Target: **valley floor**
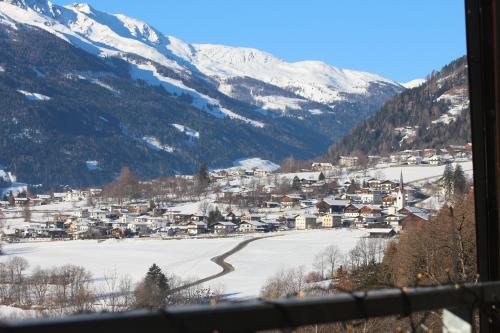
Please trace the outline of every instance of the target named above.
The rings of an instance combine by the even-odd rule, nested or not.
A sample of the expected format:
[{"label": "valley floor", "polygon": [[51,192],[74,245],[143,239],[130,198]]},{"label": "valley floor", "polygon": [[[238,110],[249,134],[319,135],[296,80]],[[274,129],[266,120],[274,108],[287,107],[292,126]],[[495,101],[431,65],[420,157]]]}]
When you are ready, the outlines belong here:
[{"label": "valley floor", "polygon": [[[104,276],[116,270],[119,275],[129,275],[136,282],[143,278],[148,268],[155,263],[170,274],[174,274],[186,279],[200,279],[219,272],[223,269],[210,259],[228,251],[241,242],[252,237],[252,235],[211,239],[154,240],[150,239],[133,239],[117,240],[111,239],[99,242],[94,240],[37,242],[29,243],[9,244],[4,247],[5,255],[0,258],[2,262],[13,256],[20,256],[29,261],[32,269],[37,266],[45,268],[67,264],[81,265],[92,272],[97,284],[103,283]],[[330,245],[336,244],[345,254],[352,249],[360,237],[366,236],[366,231],[353,229],[324,229],[273,233],[273,237],[256,240],[225,260],[236,268],[233,272],[209,282],[205,285],[221,290],[225,293],[237,297],[257,297],[265,281],[281,269],[304,267],[304,271],[310,271],[316,255]]]}]

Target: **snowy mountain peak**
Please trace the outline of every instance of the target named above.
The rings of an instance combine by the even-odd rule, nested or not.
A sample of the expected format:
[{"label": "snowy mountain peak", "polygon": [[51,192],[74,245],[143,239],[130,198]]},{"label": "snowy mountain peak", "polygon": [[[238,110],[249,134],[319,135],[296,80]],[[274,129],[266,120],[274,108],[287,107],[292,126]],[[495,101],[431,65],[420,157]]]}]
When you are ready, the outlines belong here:
[{"label": "snowy mountain peak", "polygon": [[[269,53],[253,48],[206,44],[191,44],[171,36],[167,36],[145,22],[120,14],[110,14],[99,11],[84,3],[76,3],[62,7],[52,4],[46,0],[4,0],[0,5],[0,23],[23,24],[35,26],[95,55],[103,57],[119,57],[131,63],[132,76],[156,85],[161,85],[171,93],[192,95],[196,106],[206,111],[209,105],[215,105],[223,113],[237,115],[223,108],[215,96],[209,97],[198,91],[199,86],[186,84],[185,80],[209,82],[221,93],[250,104],[259,112],[270,110],[283,115],[292,110],[304,111],[308,115],[317,115],[330,112],[340,103],[370,98],[375,108],[388,98],[404,89],[400,84],[377,75],[365,72],[337,68],[320,61],[304,61],[289,63]],[[169,69],[159,71],[158,65]]]},{"label": "snowy mountain peak", "polygon": [[26,10],[32,10],[44,15],[48,16],[53,17],[60,14],[60,12],[50,1],[44,0],[0,0],[10,4]]},{"label": "snowy mountain peak", "polygon": [[94,8],[88,4],[86,3],[74,3],[68,6],[68,7],[80,12],[88,14],[92,14],[94,12]]},{"label": "snowy mountain peak", "polygon": [[427,81],[424,79],[415,79],[405,83],[401,83],[401,85],[407,89],[410,89],[418,87],[425,83]]}]

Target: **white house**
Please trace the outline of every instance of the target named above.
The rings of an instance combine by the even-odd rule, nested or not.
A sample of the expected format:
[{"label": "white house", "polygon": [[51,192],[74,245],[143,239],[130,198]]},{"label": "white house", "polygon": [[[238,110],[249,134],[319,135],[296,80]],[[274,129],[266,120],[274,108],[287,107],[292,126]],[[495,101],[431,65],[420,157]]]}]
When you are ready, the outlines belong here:
[{"label": "white house", "polygon": [[266,224],[258,221],[245,221],[241,223],[240,223],[238,227],[238,231],[246,233],[251,232],[264,231]]},{"label": "white house", "polygon": [[207,229],[207,227],[205,223],[200,221],[193,221],[189,223],[188,223],[186,228],[189,235],[196,235],[206,233]]},{"label": "white house", "polygon": [[217,234],[225,234],[234,232],[236,228],[236,226],[234,223],[230,222],[218,222],[218,223],[214,225],[214,233]]},{"label": "white house", "polygon": [[299,214],[295,219],[295,228],[298,230],[303,230],[313,228],[316,226],[317,220],[316,216],[312,215],[304,214]]}]

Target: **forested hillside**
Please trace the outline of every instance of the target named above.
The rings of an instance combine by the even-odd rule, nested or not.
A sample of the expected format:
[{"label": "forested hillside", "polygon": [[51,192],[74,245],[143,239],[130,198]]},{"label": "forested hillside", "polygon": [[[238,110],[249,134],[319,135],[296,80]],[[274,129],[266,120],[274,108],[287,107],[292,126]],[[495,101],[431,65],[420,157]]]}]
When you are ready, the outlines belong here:
[{"label": "forested hillside", "polygon": [[468,93],[467,68],[466,56],[464,56],[448,64],[439,71],[431,73],[424,84],[418,87],[404,91],[384,104],[380,111],[354,128],[349,135],[330,147],[323,158],[329,160],[336,159],[341,155],[349,155],[356,153],[376,155],[408,149],[439,148],[449,145],[462,145],[470,142],[470,127]]}]

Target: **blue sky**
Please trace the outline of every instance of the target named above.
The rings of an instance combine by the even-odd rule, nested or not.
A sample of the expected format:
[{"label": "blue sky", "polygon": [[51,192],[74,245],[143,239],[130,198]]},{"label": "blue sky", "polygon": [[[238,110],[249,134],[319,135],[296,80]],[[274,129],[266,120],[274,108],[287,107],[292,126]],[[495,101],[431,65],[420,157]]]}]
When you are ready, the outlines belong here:
[{"label": "blue sky", "polygon": [[[221,0],[86,0],[96,9],[112,13],[120,13],[144,20],[166,34],[194,43],[208,43],[252,47],[267,51],[287,61],[321,60],[335,66],[373,72],[401,82],[423,77],[433,69],[437,69],[465,53],[465,29],[463,0],[310,0],[306,1],[290,0],[253,0],[249,1]],[[54,0],[59,4],[67,4],[75,1]]]}]

